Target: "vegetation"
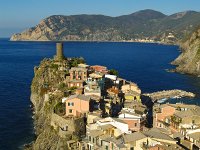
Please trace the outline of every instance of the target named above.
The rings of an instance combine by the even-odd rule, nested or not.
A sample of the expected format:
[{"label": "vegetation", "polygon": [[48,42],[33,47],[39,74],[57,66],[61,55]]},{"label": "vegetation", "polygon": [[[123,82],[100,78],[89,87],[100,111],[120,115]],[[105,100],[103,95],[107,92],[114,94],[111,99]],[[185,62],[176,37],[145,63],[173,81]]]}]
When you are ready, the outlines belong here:
[{"label": "vegetation", "polygon": [[52,64],[51,63],[50,68],[57,70],[58,70],[58,67],[60,67],[56,64]]},{"label": "vegetation", "polygon": [[58,89],[61,90],[63,90],[66,86],[66,84],[65,83],[61,83],[61,85],[60,83]]},{"label": "vegetation", "polygon": [[79,64],[84,63],[82,64],[86,63],[83,57],[79,57],[77,58],[73,58],[69,61],[69,65],[70,69],[72,67],[77,67],[78,65]]},{"label": "vegetation", "polygon": [[112,75],[114,75],[118,76],[119,74],[117,70],[113,69],[112,69],[108,72]]},{"label": "vegetation", "polygon": [[64,104],[61,102],[60,102],[56,104],[54,108],[54,112],[59,115],[64,115],[66,111],[65,110],[65,102]]},{"label": "vegetation", "polygon": [[[43,34],[44,37],[50,40],[98,40],[96,41],[105,40],[129,40],[137,38],[145,38],[147,37],[159,40],[163,39],[163,36],[167,37],[168,33],[173,32],[177,39],[182,39],[186,35],[192,32],[195,27],[199,25],[200,19],[200,13],[198,12],[191,11],[180,13],[175,14],[168,16],[156,11],[150,10],[144,10],[132,14],[116,17],[112,17],[100,15],[83,15],[65,16],[57,15],[51,16],[45,19],[44,18],[44,23],[41,27],[41,32],[47,28],[52,28],[52,34]],[[15,34],[18,36],[12,36],[19,38],[23,36],[26,32],[22,34]],[[37,28],[35,26],[28,31],[34,32]],[[36,37],[36,36],[32,37],[28,37],[28,39],[32,39]],[[52,36],[56,33],[61,33],[56,36]],[[75,63],[71,65],[75,67],[77,63],[73,62]],[[37,40],[43,37],[39,36]],[[38,28],[41,25],[37,25]]]}]

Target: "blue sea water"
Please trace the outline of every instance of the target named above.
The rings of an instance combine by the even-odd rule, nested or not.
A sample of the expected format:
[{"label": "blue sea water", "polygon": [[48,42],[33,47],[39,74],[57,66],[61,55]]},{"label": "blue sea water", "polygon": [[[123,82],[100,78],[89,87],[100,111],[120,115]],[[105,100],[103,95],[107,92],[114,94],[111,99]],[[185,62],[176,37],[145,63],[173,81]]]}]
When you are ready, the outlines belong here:
[{"label": "blue sea water", "polygon": [[[110,69],[113,68],[119,71],[121,77],[136,82],[142,90],[142,92],[152,92],[160,90],[175,89],[180,89],[195,92],[198,96],[200,93],[200,78],[174,73],[165,72],[165,69],[169,69],[174,67],[169,63],[179,55],[179,50],[177,46],[161,45],[157,44],[133,43],[91,42],[65,42],[64,44],[65,56],[70,57],[76,57],[81,56],[85,58],[88,64],[93,65],[97,64],[106,66]],[[55,55],[55,42],[12,42],[7,39],[0,39],[0,150],[13,150],[20,149],[20,146],[33,140],[34,136],[32,114],[30,106],[30,87],[33,76],[33,67],[39,64],[42,59],[52,57]],[[192,104],[200,104],[199,96],[194,99],[182,99],[182,101]],[[176,100],[171,101],[175,104]]]}]

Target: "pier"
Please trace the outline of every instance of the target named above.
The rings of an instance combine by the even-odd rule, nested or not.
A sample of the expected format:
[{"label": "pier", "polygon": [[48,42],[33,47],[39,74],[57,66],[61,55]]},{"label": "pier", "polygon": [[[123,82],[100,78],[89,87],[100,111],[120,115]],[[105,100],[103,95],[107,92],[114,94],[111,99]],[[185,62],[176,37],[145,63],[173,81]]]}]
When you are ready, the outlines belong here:
[{"label": "pier", "polygon": [[173,90],[166,90],[150,93],[146,93],[143,95],[148,96],[151,98],[153,102],[156,102],[160,100],[162,101],[162,100],[164,101],[169,99],[178,98],[182,98],[187,97],[191,98],[195,97],[195,94],[191,92],[184,91],[182,90],[175,89]]}]

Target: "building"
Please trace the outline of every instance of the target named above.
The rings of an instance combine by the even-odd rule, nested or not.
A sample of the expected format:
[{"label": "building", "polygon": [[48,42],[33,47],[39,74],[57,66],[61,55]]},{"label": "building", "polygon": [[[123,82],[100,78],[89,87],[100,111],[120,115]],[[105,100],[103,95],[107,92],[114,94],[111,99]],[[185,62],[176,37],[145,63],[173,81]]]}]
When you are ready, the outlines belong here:
[{"label": "building", "polygon": [[68,84],[67,82],[69,88],[75,87],[76,89],[76,94],[81,94],[83,93],[83,89],[85,81],[87,78],[87,69],[82,67],[73,67],[69,70],[70,76],[70,80],[69,78]]},{"label": "building", "polygon": [[103,76],[97,73],[91,73],[93,74],[89,74],[89,76],[87,80],[86,79],[86,84],[88,84],[84,86],[84,94],[87,95],[97,95],[95,96],[101,97],[101,92],[104,88],[104,81],[102,77]]},{"label": "building", "polygon": [[192,130],[187,132],[186,137],[189,141],[199,149],[200,149],[200,129],[196,129],[198,130]]},{"label": "building", "polygon": [[[171,126],[177,131],[181,131],[181,129],[194,129],[200,127],[200,107],[198,106],[194,107],[192,107],[186,110],[185,109],[182,111],[178,111],[175,113],[174,114],[171,118]],[[180,108],[179,110],[181,110]]]},{"label": "building", "polygon": [[90,68],[96,72],[99,72],[104,74],[108,73],[108,71],[107,67],[98,65],[93,65],[95,66],[90,66]]},{"label": "building", "polygon": [[123,93],[126,93],[130,91],[133,91],[139,94],[141,94],[141,89],[139,89],[138,85],[132,82],[131,82],[128,84],[122,85],[121,89]]},{"label": "building", "polygon": [[123,138],[124,144],[128,150],[143,150],[143,145],[148,143],[148,140],[147,136],[140,132],[133,132],[135,133],[127,134],[123,135]]},{"label": "building", "polygon": [[173,139],[170,135],[170,134],[167,130],[163,129],[155,128],[151,128],[150,130],[143,132],[147,137],[149,137],[148,141],[148,145],[156,145],[157,142],[164,142],[170,144],[176,144],[177,142],[177,140]]},{"label": "building", "polygon": [[137,114],[134,109],[127,108],[123,108],[119,116],[119,120],[120,119],[127,123],[129,128],[129,130],[134,131],[143,131],[143,129],[145,125],[146,118],[146,114],[140,115],[142,114]]},{"label": "building", "polygon": [[80,80],[84,81],[87,80],[88,75],[87,74],[87,69],[82,67],[72,67],[69,71],[70,75],[70,79],[71,81],[74,80]]},{"label": "building", "polygon": [[138,84],[136,84],[132,82],[129,83],[121,86],[121,90],[124,94],[124,96],[125,100],[130,101],[136,100],[140,102],[141,102],[140,95],[141,95],[141,91],[137,85]]},{"label": "building", "polygon": [[171,116],[173,116],[176,111],[176,108],[168,104],[163,104],[165,105],[161,105],[158,109],[155,115],[154,126],[158,128],[166,128],[170,126],[170,122]]},{"label": "building", "polygon": [[108,118],[101,119],[97,121],[94,123],[88,124],[87,127],[86,137],[85,144],[87,145],[86,147],[90,150],[94,149],[103,150],[115,149],[122,150],[126,150],[126,148],[124,144],[123,145],[123,140],[121,139],[121,135],[125,133],[131,134],[130,133],[132,132],[129,132],[127,124],[119,119],[115,118],[107,117]]},{"label": "building", "polygon": [[90,107],[89,103],[90,105],[90,100],[91,100],[89,96],[81,95],[73,95],[69,97],[68,97],[66,101],[65,100],[66,104],[66,116],[72,116],[79,117],[83,115],[86,115],[89,111]]}]

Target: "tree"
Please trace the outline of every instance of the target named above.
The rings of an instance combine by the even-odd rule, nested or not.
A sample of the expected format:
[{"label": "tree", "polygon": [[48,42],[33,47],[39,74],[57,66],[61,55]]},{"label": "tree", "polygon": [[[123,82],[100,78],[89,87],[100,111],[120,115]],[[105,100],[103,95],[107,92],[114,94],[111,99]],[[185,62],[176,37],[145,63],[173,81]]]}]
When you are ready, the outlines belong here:
[{"label": "tree", "polygon": [[118,76],[118,74],[119,74],[117,70],[113,69],[112,69],[108,72],[112,75],[114,75]]}]

